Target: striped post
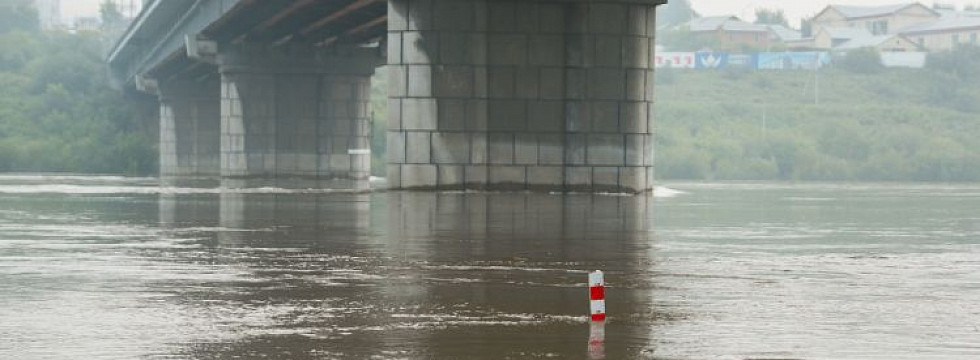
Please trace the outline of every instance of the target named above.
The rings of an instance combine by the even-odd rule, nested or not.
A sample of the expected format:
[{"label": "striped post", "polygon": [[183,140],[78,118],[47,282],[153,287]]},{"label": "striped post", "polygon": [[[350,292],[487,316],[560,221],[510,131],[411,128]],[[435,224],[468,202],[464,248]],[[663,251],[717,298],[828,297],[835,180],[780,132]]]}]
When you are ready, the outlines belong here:
[{"label": "striped post", "polygon": [[598,270],[589,274],[590,299],[591,319],[593,321],[605,321],[606,315],[604,289],[604,277],[602,271],[598,271]]},{"label": "striped post", "polygon": [[590,333],[588,349],[589,359],[593,360],[606,359],[604,346],[605,336],[605,322],[597,321],[590,323]]}]

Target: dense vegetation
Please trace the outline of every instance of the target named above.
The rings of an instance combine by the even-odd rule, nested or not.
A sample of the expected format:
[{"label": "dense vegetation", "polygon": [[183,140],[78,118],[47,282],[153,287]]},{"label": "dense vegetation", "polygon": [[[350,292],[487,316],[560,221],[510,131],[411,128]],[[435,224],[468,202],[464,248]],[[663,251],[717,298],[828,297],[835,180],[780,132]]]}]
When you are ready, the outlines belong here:
[{"label": "dense vegetation", "polygon": [[[752,72],[742,71],[698,72],[663,71],[658,78],[657,129],[657,176],[666,179],[724,180],[945,181],[980,181],[980,103],[980,59],[977,49],[966,48],[954,53],[940,54],[930,59],[929,70],[870,69],[858,59],[842,68],[823,70],[816,74],[811,71]],[[819,87],[819,100],[814,92]]]},{"label": "dense vegetation", "polygon": [[[123,94],[109,87],[102,52],[104,48],[99,35],[94,33],[71,34],[56,32],[41,34],[35,20],[0,25],[0,171],[31,172],[68,172],[148,174],[155,171],[156,158],[155,151],[156,141],[150,124],[143,124],[128,106]],[[27,10],[7,7],[0,11],[2,19],[12,10],[24,12],[16,15],[30,17]]]}]

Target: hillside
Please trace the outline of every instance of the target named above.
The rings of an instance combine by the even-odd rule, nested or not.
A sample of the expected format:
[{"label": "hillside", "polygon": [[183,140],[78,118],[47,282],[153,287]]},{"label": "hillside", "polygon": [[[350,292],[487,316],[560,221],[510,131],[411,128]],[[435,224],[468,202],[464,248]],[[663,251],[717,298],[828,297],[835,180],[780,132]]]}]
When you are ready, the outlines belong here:
[{"label": "hillside", "polygon": [[[703,72],[661,71],[658,76],[657,115],[657,172],[660,179],[731,180],[968,181],[980,181],[980,121],[976,93],[978,86],[961,76],[953,78],[931,70],[886,70],[873,74],[860,74],[830,69],[815,74],[811,71],[755,72]],[[820,90],[819,105],[815,104],[814,85],[818,81]]]}]

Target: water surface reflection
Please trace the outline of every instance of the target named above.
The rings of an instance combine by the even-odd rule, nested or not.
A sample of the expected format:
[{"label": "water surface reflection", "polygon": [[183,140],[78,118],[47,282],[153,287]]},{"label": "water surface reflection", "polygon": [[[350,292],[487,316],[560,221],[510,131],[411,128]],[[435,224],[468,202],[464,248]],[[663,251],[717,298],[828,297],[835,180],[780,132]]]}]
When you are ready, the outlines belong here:
[{"label": "water surface reflection", "polygon": [[641,274],[648,269],[650,199],[644,197],[562,196],[535,194],[466,194],[396,193],[310,196],[226,193],[215,202],[199,196],[160,195],[160,225],[202,245],[193,251],[175,253],[172,262],[210,266],[234,277],[175,284],[170,281],[154,286],[174,289],[173,305],[185,313],[207,315],[201,326],[220,324],[228,331],[213,332],[203,340],[178,345],[175,352],[195,358],[279,357],[290,358],[368,357],[389,358],[588,358],[589,325],[585,320],[586,307],[585,276],[588,269],[604,268],[617,288],[609,300],[613,313],[605,355],[612,359],[636,356],[647,346],[650,278]]}]

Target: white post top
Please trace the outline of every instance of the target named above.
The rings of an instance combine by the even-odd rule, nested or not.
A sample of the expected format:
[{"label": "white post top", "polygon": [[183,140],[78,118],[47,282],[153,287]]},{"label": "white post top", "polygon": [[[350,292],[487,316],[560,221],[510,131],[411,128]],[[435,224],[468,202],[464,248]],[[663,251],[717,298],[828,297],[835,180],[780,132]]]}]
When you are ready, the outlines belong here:
[{"label": "white post top", "polygon": [[604,275],[602,271],[597,270],[589,274],[589,285],[592,286],[603,286],[604,284]]}]

